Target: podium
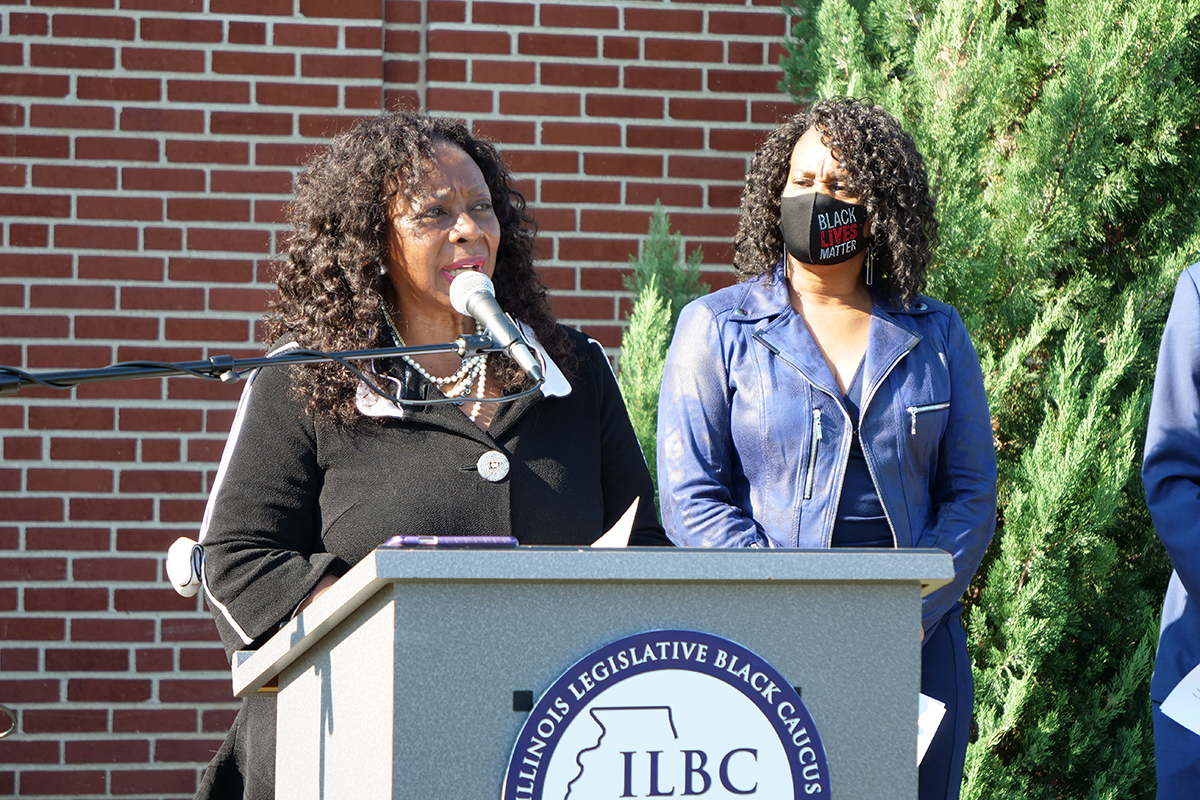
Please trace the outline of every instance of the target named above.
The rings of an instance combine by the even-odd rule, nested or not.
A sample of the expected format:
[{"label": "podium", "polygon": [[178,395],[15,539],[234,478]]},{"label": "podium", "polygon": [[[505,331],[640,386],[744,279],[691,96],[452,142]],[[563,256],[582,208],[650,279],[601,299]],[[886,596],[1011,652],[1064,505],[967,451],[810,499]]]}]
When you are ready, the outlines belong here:
[{"label": "podium", "polygon": [[595,550],[558,547],[519,548],[511,550],[378,549],[256,651],[238,653],[233,668],[234,693],[244,697],[278,681],[277,796],[289,798],[499,798],[511,752],[528,714],[514,710],[516,692],[531,692],[535,700],[580,658],[617,639],[644,631],[686,629],[722,636],[756,653],[796,687],[823,740],[834,798],[909,799],[917,796],[916,729],[920,668],[920,597],[954,577],[951,556],[938,550],[710,550],[662,548]]}]

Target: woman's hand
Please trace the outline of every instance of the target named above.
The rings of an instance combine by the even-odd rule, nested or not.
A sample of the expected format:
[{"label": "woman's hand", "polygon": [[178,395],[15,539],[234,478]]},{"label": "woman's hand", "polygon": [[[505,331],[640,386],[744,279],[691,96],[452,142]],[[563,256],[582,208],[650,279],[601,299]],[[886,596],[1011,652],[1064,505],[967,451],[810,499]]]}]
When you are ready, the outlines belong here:
[{"label": "woman's hand", "polygon": [[320,596],[337,582],[338,577],[332,574],[325,574],[320,580],[304,600],[300,604],[297,609],[297,613],[301,612]]}]

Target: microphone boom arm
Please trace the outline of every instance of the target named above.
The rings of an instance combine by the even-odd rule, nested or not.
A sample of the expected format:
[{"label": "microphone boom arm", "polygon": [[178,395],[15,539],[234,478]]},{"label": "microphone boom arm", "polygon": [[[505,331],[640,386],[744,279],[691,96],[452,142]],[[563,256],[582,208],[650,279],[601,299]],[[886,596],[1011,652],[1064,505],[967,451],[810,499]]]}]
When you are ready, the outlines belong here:
[{"label": "microphone boom arm", "polygon": [[417,346],[394,347],[329,353],[315,350],[293,349],[274,355],[237,359],[224,355],[216,355],[204,360],[185,362],[156,362],[146,361],[124,362],[101,368],[33,373],[14,367],[0,365],[0,396],[16,395],[23,387],[35,385],[46,388],[66,390],[82,384],[112,381],[185,376],[235,383],[242,377],[242,373],[263,367],[318,363],[335,361],[347,367],[362,379],[372,391],[386,399],[405,405],[428,405],[449,402],[461,403],[471,401],[496,402],[507,401],[536,391],[543,381],[538,381],[534,387],[520,394],[493,398],[460,397],[417,401],[395,398],[380,389],[359,370],[347,362],[380,358],[446,353],[453,353],[463,358],[486,353],[503,352],[504,348],[496,346],[490,336],[464,335],[451,343]]}]

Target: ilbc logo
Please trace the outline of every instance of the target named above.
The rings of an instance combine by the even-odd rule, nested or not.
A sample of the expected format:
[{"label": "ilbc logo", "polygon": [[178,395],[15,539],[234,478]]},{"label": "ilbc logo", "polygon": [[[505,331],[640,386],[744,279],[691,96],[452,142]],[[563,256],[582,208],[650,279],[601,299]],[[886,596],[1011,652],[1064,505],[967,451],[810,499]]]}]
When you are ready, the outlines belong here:
[{"label": "ilbc logo", "polygon": [[826,757],[815,725],[795,690],[762,658],[732,641],[703,632],[670,630],[639,633],[608,645],[581,659],[550,687],[532,711],[517,740],[504,782],[503,800],[611,800],[664,797],[743,798],[829,798],[830,789]]}]

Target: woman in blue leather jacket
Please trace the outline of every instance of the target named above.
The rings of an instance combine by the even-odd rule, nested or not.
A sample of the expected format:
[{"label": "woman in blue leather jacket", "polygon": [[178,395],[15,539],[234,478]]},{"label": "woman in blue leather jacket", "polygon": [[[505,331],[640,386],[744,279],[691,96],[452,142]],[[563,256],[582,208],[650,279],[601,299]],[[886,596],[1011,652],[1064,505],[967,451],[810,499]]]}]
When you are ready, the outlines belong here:
[{"label": "woman in blue leather jacket", "polygon": [[959,601],[992,538],[996,515],[996,468],[991,425],[979,362],[962,322],[953,308],[921,295],[938,228],[922,160],[910,136],[882,108],[841,98],[816,104],[782,124],[755,154],[744,190],[734,260],[741,282],[690,303],[681,313],[666,366],[659,407],[658,466],[664,524],[671,539],[683,546],[740,547],[934,547],[953,555],[956,579],[923,599],[922,651],[922,692],[947,704],[946,714],[919,769],[920,798],[958,798],[974,693]]}]

